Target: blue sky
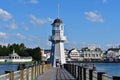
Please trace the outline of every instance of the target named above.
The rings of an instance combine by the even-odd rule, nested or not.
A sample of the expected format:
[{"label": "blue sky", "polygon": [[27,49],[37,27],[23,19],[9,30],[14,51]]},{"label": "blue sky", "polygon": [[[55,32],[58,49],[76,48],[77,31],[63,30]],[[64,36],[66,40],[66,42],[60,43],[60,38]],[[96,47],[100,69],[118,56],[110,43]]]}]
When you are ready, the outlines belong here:
[{"label": "blue sky", "polygon": [[110,47],[119,45],[120,41],[119,34],[120,36],[120,4],[119,6],[120,0],[68,0],[18,0],[0,0],[0,44],[4,45],[16,43],[23,43],[28,47],[36,47],[38,46],[44,49],[50,49],[51,44],[48,40],[48,38],[51,34],[51,28],[52,30],[51,24],[56,17],[57,19],[57,4],[60,3],[60,17],[64,23],[65,25],[65,34],[67,38],[67,40],[65,44],[65,48],[72,48],[74,47],[79,49],[82,47],[91,45],[95,45],[104,49]]}]

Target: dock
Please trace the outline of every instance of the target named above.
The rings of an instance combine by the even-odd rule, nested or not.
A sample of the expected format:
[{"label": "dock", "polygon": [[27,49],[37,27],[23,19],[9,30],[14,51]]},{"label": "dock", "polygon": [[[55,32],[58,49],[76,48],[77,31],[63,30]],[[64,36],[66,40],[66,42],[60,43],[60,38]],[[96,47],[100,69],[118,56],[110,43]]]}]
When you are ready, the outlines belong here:
[{"label": "dock", "polygon": [[67,72],[64,68],[57,68],[59,67],[53,68],[53,67],[38,77],[37,78],[36,80],[76,80],[69,72],[68,74],[68,70]]},{"label": "dock", "polygon": [[92,67],[92,68],[88,66],[84,65],[67,64],[64,64],[63,67],[52,67],[51,64],[36,64],[38,65],[34,65],[29,67],[23,68],[17,71],[6,71],[6,74],[0,75],[0,80],[120,80],[120,76],[111,76],[113,77],[108,76],[106,72],[97,72],[95,66]]}]

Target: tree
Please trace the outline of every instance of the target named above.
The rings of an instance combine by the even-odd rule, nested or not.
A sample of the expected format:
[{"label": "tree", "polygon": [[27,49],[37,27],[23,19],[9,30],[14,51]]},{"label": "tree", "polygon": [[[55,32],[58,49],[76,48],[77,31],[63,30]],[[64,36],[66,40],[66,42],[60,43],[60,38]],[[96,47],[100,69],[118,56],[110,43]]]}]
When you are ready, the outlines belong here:
[{"label": "tree", "polygon": [[4,46],[0,45],[0,56],[8,56],[11,52],[12,54],[12,52],[14,49],[17,54],[18,52],[18,55],[23,56],[32,56],[33,59],[37,61],[41,61],[41,51],[40,47],[32,48],[34,49],[30,48],[26,48],[24,44],[25,43],[17,44],[15,43],[11,45],[9,44],[6,46]]}]

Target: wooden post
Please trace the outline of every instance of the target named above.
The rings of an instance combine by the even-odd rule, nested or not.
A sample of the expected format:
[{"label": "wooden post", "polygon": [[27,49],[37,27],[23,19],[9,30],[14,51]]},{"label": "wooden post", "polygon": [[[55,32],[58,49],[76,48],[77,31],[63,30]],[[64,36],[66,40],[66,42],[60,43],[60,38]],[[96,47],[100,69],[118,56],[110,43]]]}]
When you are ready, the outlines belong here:
[{"label": "wooden post", "polygon": [[44,64],[42,64],[42,75],[44,72]]},{"label": "wooden post", "polygon": [[35,66],[33,66],[33,80],[35,79]]},{"label": "wooden post", "polygon": [[29,76],[28,67],[27,65],[26,72],[26,80],[29,80]]},{"label": "wooden post", "polygon": [[76,74],[77,76],[76,71],[76,65],[74,65],[74,70],[75,72],[74,73],[76,79]]},{"label": "wooden post", "polygon": [[10,75],[9,73],[10,77],[10,80],[14,80],[14,71],[10,71]]},{"label": "wooden post", "polygon": [[93,69],[90,69],[89,72],[89,79],[92,80],[93,80]]},{"label": "wooden post", "polygon": [[36,65],[34,65],[34,80],[36,76]]},{"label": "wooden post", "polygon": [[39,63],[37,66],[37,78],[39,75]]},{"label": "wooden post", "polygon": [[40,75],[40,63],[38,66],[38,75]]},{"label": "wooden post", "polygon": [[83,74],[84,80],[86,80],[86,68],[83,68]]},{"label": "wooden post", "polygon": [[120,80],[120,76],[113,76],[113,80]]},{"label": "wooden post", "polygon": [[42,65],[40,65],[40,74],[42,74]]},{"label": "wooden post", "polygon": [[20,80],[24,80],[24,70],[22,70],[24,69],[20,70]]},{"label": "wooden post", "polygon": [[80,66],[78,66],[77,72],[78,70],[78,75],[77,80],[80,80]]},{"label": "wooden post", "polygon": [[33,66],[31,66],[31,80],[33,80]]},{"label": "wooden post", "polygon": [[38,65],[36,65],[36,74],[35,79],[38,75]]},{"label": "wooden post", "polygon": [[82,70],[83,72],[81,65],[80,67],[80,74],[79,72],[80,76],[80,80],[82,80],[82,76],[83,78],[82,74]]},{"label": "wooden post", "polygon": [[104,80],[102,76],[104,74],[106,74],[106,72],[98,72],[97,75],[97,80]]}]

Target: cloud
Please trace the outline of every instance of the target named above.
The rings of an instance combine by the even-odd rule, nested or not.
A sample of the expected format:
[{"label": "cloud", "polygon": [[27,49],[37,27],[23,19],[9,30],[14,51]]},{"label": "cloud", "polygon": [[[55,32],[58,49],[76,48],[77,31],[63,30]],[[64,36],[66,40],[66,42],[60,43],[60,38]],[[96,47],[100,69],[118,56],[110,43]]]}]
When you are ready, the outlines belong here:
[{"label": "cloud", "polygon": [[0,8],[0,20],[5,21],[7,21],[13,18],[13,16],[11,14],[4,10]]},{"label": "cloud", "polygon": [[30,0],[30,3],[35,4],[39,3],[39,1],[37,0]]},{"label": "cloud", "polygon": [[106,3],[108,1],[106,0],[102,0],[103,3]]},{"label": "cloud", "polygon": [[7,28],[11,30],[13,30],[17,29],[18,25],[14,22],[11,22],[8,26],[7,24]]},{"label": "cloud", "polygon": [[26,26],[23,27],[25,31],[28,31],[30,29]]},{"label": "cloud", "polygon": [[88,11],[90,12],[85,12],[84,14],[87,20],[88,20],[92,22],[98,22],[103,23],[104,21],[101,15],[97,12],[96,12]]},{"label": "cloud", "polygon": [[55,20],[53,19],[49,17],[50,18],[47,18],[48,23],[49,22],[53,22]]},{"label": "cloud", "polygon": [[0,39],[7,39],[8,37],[8,35],[6,33],[2,32],[0,32]]},{"label": "cloud", "polygon": [[32,15],[28,16],[30,17],[30,23],[34,25],[41,25],[45,24],[49,22],[52,22],[54,20],[52,18],[42,19],[35,17],[37,16]]},{"label": "cloud", "polygon": [[81,47],[82,46],[78,43],[74,41],[69,41],[65,42],[65,48],[71,49],[74,48],[80,49]]},{"label": "cloud", "polygon": [[25,39],[27,38],[23,35],[19,33],[18,33],[14,36],[17,36],[15,37],[21,40]]}]

